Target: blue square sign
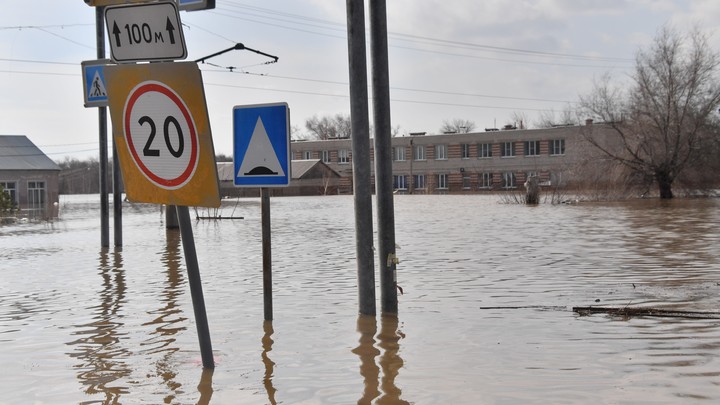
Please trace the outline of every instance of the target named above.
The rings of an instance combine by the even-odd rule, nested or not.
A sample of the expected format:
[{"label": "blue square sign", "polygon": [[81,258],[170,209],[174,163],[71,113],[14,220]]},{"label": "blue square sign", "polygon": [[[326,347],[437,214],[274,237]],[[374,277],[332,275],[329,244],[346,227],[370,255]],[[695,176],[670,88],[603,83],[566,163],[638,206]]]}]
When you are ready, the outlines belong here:
[{"label": "blue square sign", "polygon": [[255,105],[237,106],[233,108],[234,158],[234,185],[240,187],[280,187],[289,185],[291,177],[290,128],[289,111],[287,103],[275,103]]},{"label": "blue square sign", "polygon": [[83,72],[84,103],[85,107],[103,107],[108,106],[108,96],[106,86],[104,71],[105,66],[112,62],[106,59],[99,59],[101,60],[83,61],[81,64]]}]

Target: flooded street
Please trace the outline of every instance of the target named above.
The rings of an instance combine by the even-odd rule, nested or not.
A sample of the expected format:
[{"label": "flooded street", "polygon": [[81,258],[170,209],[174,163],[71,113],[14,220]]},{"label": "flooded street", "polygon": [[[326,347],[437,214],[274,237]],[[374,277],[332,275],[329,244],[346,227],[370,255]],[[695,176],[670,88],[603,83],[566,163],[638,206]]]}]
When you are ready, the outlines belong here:
[{"label": "flooded street", "polygon": [[720,313],[720,199],[628,202],[531,207],[498,203],[498,196],[395,196],[399,286],[399,317],[358,317],[357,302],[353,204],[352,196],[272,198],[274,313],[273,323],[263,322],[260,199],[225,200],[222,215],[244,216],[244,220],[192,221],[217,369],[203,372],[179,231],[166,230],[159,205],[127,204],[123,207],[124,247],[100,249],[99,196],[61,196],[59,220],[49,223],[23,223],[0,226],[0,357],[3,367],[0,383],[0,404],[635,404],[718,403],[720,399],[720,318],[582,316],[572,311],[573,306],[647,307]]}]

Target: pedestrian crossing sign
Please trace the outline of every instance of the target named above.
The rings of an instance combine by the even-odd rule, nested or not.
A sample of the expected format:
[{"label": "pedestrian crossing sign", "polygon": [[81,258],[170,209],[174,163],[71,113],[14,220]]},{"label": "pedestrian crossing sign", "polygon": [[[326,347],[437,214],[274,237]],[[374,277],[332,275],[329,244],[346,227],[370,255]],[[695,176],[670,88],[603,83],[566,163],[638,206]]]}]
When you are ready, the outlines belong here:
[{"label": "pedestrian crossing sign", "polygon": [[288,186],[291,178],[291,165],[289,119],[289,109],[287,103],[275,103],[256,105],[236,106],[233,110],[234,154],[234,185],[238,187],[279,187]]},{"label": "pedestrian crossing sign", "polygon": [[105,66],[113,62],[107,59],[102,59],[98,60],[86,61],[81,62],[83,74],[84,107],[104,107],[108,106],[108,95],[106,86],[104,70]]}]

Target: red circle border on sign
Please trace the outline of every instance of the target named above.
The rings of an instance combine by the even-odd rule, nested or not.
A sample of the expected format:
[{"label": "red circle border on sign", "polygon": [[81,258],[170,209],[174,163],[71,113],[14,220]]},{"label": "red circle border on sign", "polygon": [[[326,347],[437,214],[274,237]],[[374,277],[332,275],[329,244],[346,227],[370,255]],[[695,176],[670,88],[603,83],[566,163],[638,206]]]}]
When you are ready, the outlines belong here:
[{"label": "red circle border on sign", "polygon": [[[123,121],[126,136],[125,137],[128,147],[133,159],[138,167],[147,178],[159,186],[166,189],[177,189],[184,185],[192,176],[196,168],[199,154],[198,145],[198,138],[194,121],[185,104],[181,98],[170,88],[163,83],[155,81],[146,81],[138,85],[131,91],[124,108]],[[162,94],[169,98],[180,110],[190,130],[191,146],[191,154],[189,163],[187,167],[180,176],[172,179],[167,179],[160,177],[151,171],[142,161],[138,155],[132,139],[132,135],[130,132],[130,116],[135,103],[140,96],[151,91],[157,92]]]}]

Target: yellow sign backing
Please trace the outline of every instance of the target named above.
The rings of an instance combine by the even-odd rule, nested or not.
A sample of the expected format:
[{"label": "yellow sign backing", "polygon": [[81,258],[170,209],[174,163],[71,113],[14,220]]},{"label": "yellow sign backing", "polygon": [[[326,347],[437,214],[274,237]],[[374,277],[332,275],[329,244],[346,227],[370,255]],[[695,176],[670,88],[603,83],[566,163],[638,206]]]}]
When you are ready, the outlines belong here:
[{"label": "yellow sign backing", "polygon": [[186,206],[219,207],[220,203],[218,178],[211,132],[200,69],[193,62],[106,66],[105,70],[106,82],[113,132],[127,196],[130,201]]}]

